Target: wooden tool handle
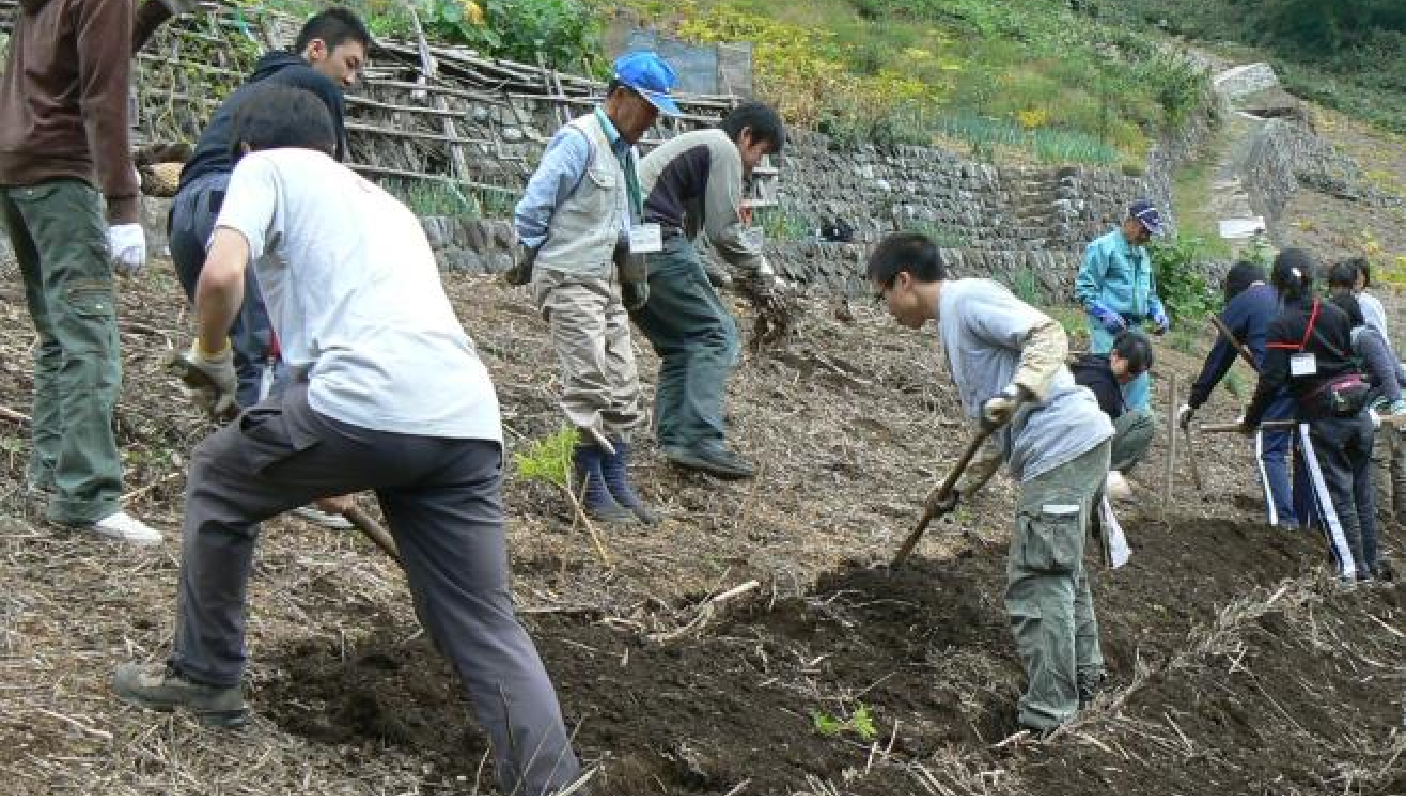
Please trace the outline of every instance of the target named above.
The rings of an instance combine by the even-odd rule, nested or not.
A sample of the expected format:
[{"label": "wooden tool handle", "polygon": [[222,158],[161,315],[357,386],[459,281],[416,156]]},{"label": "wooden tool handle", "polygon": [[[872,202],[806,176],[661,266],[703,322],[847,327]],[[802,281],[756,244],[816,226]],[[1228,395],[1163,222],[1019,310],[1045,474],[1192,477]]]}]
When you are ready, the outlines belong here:
[{"label": "wooden tool handle", "polygon": [[[1238,432],[1242,430],[1241,425],[1230,423],[1232,424],[1202,424],[1198,426],[1198,431],[1212,433],[1221,433]],[[1257,429],[1264,430],[1289,430],[1295,426],[1295,421],[1288,420],[1263,421]]]},{"label": "wooden tool handle", "polygon": [[353,506],[343,514],[353,525],[385,552],[398,562],[402,563],[398,549],[389,532],[374,519],[359,508]]},{"label": "wooden tool handle", "polygon": [[[983,428],[969,442],[962,454],[939,486],[939,495],[943,496],[948,495],[977,452],[993,431]],[[895,555],[890,565],[893,570],[899,568],[921,539],[928,525],[935,517],[935,513],[928,508],[925,501],[924,511],[917,524],[907,537]]]},{"label": "wooden tool handle", "polygon": [[1260,370],[1252,353],[1242,342],[1238,340],[1226,324],[1217,316],[1213,314],[1209,316],[1211,322],[1222,336],[1232,345],[1249,367],[1258,374]]}]

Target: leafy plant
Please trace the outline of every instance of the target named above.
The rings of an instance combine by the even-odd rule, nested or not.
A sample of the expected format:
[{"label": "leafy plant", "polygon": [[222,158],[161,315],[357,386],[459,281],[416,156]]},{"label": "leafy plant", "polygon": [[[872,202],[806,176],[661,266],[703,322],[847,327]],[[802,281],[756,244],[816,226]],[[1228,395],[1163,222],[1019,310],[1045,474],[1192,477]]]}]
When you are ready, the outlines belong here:
[{"label": "leafy plant", "polygon": [[812,711],[813,725],[819,733],[826,737],[835,737],[849,731],[865,741],[871,741],[878,736],[872,713],[866,704],[860,703],[848,720],[840,720],[822,711]]},{"label": "leafy plant", "polygon": [[1046,298],[1046,291],[1033,266],[1029,266],[1017,271],[1012,275],[1010,287],[1015,296],[1022,301],[1033,306],[1039,306],[1043,304]]},{"label": "leafy plant", "polygon": [[577,429],[565,428],[559,432],[531,443],[525,451],[514,451],[513,462],[516,474],[522,478],[545,481],[563,489],[568,489],[573,451],[579,439]]},{"label": "leafy plant", "polygon": [[1178,326],[1204,318],[1216,305],[1216,296],[1206,280],[1203,266],[1207,245],[1203,239],[1187,235],[1177,235],[1154,241],[1149,247],[1159,294],[1172,320]]}]

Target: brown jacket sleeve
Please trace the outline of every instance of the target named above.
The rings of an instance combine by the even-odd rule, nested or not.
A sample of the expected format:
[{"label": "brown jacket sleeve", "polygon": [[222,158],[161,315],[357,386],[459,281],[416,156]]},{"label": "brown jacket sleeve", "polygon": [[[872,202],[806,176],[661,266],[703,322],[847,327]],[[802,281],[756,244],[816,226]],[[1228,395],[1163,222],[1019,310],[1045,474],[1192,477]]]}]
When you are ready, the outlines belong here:
[{"label": "brown jacket sleeve", "polygon": [[109,223],[136,223],[139,219],[137,175],[132,161],[129,137],[128,96],[131,72],[130,33],[133,25],[134,5],[128,0],[79,0],[76,30],[80,103],[90,150],[93,156],[99,185],[106,198]]}]

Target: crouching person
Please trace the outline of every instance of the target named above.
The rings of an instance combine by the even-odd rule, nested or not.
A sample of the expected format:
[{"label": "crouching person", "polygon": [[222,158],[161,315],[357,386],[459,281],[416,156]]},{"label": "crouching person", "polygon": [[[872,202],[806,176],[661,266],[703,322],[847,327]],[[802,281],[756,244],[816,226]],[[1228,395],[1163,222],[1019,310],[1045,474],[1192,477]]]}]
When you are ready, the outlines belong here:
[{"label": "crouching person", "polygon": [[1100,408],[1113,423],[1114,435],[1111,441],[1111,458],[1106,490],[1112,498],[1126,498],[1132,495],[1124,477],[1145,454],[1155,434],[1155,423],[1150,407],[1137,410],[1129,408],[1122,389],[1152,368],[1155,355],[1150,339],[1138,332],[1130,331],[1117,335],[1108,354],[1080,354],[1071,367],[1076,383],[1089,388],[1094,394]]},{"label": "crouching person", "polygon": [[1103,662],[1083,551],[1093,511],[1109,470],[1112,425],[1089,390],[1076,384],[1064,362],[1068,344],[1061,326],[990,279],[949,279],[936,246],[922,234],[899,233],[881,242],[868,263],[867,276],[891,315],[907,328],[918,329],[928,320],[936,320],[946,360],[967,415],[994,432],[947,498],[933,492],[929,508],[941,514],[972,498],[1004,460],[1020,486],[1009,557],[1005,602],[1017,649],[1029,679],[1028,689],[1018,702],[1019,725],[1044,735],[1069,719],[1093,697],[1103,677]]},{"label": "crouching person", "polygon": [[556,695],[530,638],[515,616],[509,587],[502,496],[502,452],[499,410],[493,385],[443,291],[432,253],[415,216],[394,198],[333,160],[334,130],[325,104],[308,91],[272,84],[251,90],[235,115],[233,141],[237,161],[197,289],[198,336],[186,358],[208,377],[207,408],[232,402],[238,383],[226,334],[243,298],[245,264],[255,267],[286,361],[302,379],[250,409],[195,448],[189,473],[174,648],[164,665],[122,664],[115,673],[114,690],[124,701],[155,710],[191,709],[206,726],[239,726],[249,713],[239,685],[245,666],[246,601],[259,522],[315,499],[328,510],[345,510],[350,499],[331,497],[374,490],[397,543],[418,614],[463,681],[495,751],[502,793],[554,794],[578,777],[579,765],[566,736]]}]

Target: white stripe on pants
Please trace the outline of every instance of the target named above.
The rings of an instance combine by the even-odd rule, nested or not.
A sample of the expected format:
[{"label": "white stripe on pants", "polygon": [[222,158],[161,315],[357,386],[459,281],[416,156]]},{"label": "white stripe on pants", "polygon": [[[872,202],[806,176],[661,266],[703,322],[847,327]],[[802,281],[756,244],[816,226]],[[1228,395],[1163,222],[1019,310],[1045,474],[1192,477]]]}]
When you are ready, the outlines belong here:
[{"label": "white stripe on pants", "polygon": [[1331,553],[1339,568],[1339,575],[1345,578],[1357,576],[1356,565],[1324,478],[1312,443],[1309,424],[1302,423],[1297,426],[1303,448],[1303,460],[1308,470],[1313,494],[1324,522]]},{"label": "white stripe on pants", "polygon": [[1268,474],[1263,461],[1263,431],[1257,431],[1254,435],[1255,447],[1254,451],[1256,464],[1260,477],[1262,489],[1266,502],[1268,517],[1268,525],[1273,526],[1278,526],[1279,522],[1275,497],[1271,488]]}]

